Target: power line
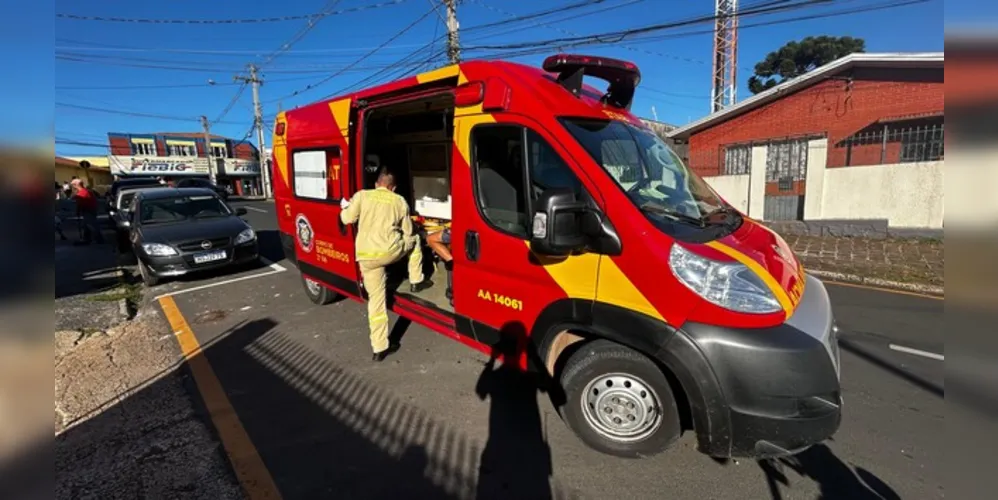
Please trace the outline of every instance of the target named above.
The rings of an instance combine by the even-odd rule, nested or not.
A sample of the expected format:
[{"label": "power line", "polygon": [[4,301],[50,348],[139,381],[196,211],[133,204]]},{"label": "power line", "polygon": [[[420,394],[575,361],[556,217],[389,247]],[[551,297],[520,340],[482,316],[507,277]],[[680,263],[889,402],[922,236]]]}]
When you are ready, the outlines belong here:
[{"label": "power line", "polygon": [[[60,50],[79,50],[113,52],[158,52],[184,54],[223,55],[246,55],[257,56],[266,51],[266,49],[256,49],[228,50],[220,49],[216,50],[204,49],[145,47],[123,46],[101,44],[90,42],[62,39],[62,41],[81,45],[58,45],[53,48]],[[374,47],[345,47],[341,48],[311,49],[303,49],[287,52],[287,55],[298,56],[321,56],[328,57],[329,54],[358,52],[370,49]],[[401,44],[383,47],[383,50],[392,49],[405,49],[420,46],[417,44]]]},{"label": "power line", "polygon": [[[535,47],[554,46],[589,41],[596,41],[602,43],[618,43],[630,36],[649,33],[715,21],[718,17],[711,14],[684,20],[643,26],[629,29],[595,34],[498,45],[483,45],[470,47],[466,50],[473,50],[490,49],[494,50],[511,49],[522,49]],[[819,0],[781,1],[777,0],[764,6],[743,10],[739,13],[740,17],[781,12],[830,2],[835,0]]]},{"label": "power line", "polygon": [[316,82],[276,100],[282,100],[296,96],[322,85],[345,72],[360,62],[373,55],[386,46],[406,33],[435,12],[435,8],[431,7],[429,10],[380,45],[359,58],[344,68]]},{"label": "power line", "polygon": [[270,63],[276,58],[287,51],[296,43],[302,39],[323,19],[329,16],[332,9],[342,0],[329,0],[324,6],[322,10],[313,18],[309,18],[307,24],[294,35],[286,42],[280,45],[278,49],[270,54],[264,61],[260,62],[259,66],[263,66]]},{"label": "power line", "polygon": [[[140,117],[189,122],[190,121],[196,121],[198,117],[188,117],[147,113],[116,109],[101,108],[61,102],[56,102],[54,106],[66,108],[85,110],[104,113]],[[218,122],[224,124],[242,124],[242,122]]]},{"label": "power line", "polygon": [[[86,56],[88,57],[70,56],[56,53],[55,59],[104,66],[129,67],[147,69],[169,70],[208,73],[214,74],[220,72],[237,72],[242,71],[242,67],[232,66],[219,66],[217,62],[205,61],[187,62],[187,64],[201,64],[205,66],[198,66],[184,65],[185,61],[178,61],[158,59],[138,58],[100,57]],[[266,73],[271,74],[323,74],[333,71],[343,70],[343,66],[314,65],[287,66],[269,69]],[[348,66],[346,71],[362,71],[382,69],[387,65],[367,65],[369,66],[352,67]],[[283,81],[302,80],[310,78],[281,79],[272,81]],[[146,63],[130,61],[147,61]],[[352,64],[357,64],[355,60]]]},{"label": "power line", "polygon": [[247,81],[243,81],[236,93],[227,105],[220,114],[211,124],[213,126],[219,123],[229,112],[238,101],[247,87],[246,82]]},{"label": "power line", "polygon": [[[180,84],[135,85],[113,86],[56,86],[54,90],[130,90],[153,89],[188,88],[211,87],[226,87],[242,85],[236,82],[226,83],[218,83],[207,81],[202,83]],[[270,82],[281,82],[311,80],[313,77],[307,76],[305,77],[296,77],[269,79]]]},{"label": "power line", "polygon": [[312,20],[325,17],[369,10],[397,5],[405,2],[407,0],[388,0],[377,3],[353,7],[327,13],[317,13],[301,15],[282,16],[258,18],[228,19],[164,19],[134,18],[99,16],[91,16],[61,13],[56,13],[56,18],[68,19],[78,21],[92,21],[122,23],[151,24],[182,24],[205,25],[234,24],[249,24],[282,22],[302,20]]}]

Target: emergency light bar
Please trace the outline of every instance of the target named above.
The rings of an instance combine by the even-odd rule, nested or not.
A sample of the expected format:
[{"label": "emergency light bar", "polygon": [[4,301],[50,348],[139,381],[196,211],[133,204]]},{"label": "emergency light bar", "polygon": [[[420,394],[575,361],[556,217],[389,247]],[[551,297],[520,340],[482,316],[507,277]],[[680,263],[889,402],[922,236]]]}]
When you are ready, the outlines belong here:
[{"label": "emergency light bar", "polygon": [[630,62],[610,58],[578,55],[558,54],[547,58],[542,66],[545,71],[558,73],[557,82],[578,97],[582,89],[583,76],[591,76],[604,80],[609,83],[606,93],[602,96],[601,101],[615,107],[629,110],[633,100],[635,90],[640,80],[640,72],[637,66]]}]

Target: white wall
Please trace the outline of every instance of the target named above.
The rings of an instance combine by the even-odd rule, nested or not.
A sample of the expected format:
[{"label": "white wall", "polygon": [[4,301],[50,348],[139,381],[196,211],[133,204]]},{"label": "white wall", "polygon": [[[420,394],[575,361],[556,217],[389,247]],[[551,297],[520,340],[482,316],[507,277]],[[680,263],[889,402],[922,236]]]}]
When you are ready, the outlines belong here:
[{"label": "white wall", "polygon": [[730,175],[706,177],[704,179],[719,195],[741,212],[747,213],[749,206],[749,190],[750,174],[744,174],[742,175]]},{"label": "white wall", "polygon": [[[834,168],[825,170],[820,219],[887,219],[890,227],[907,228],[929,228],[938,229],[943,227],[943,162],[933,162]],[[809,182],[806,196],[812,196],[813,190]]]},{"label": "white wall", "polygon": [[[944,161],[935,162],[827,168],[827,139],[817,139],[809,142],[804,215],[805,220],[840,219],[855,220],[872,219],[887,220],[890,227],[897,228],[939,229],[943,227],[943,202],[944,196],[943,169]],[[753,146],[751,174],[707,177],[706,181],[730,203],[753,218],[762,218],[764,213],[766,146]]]}]

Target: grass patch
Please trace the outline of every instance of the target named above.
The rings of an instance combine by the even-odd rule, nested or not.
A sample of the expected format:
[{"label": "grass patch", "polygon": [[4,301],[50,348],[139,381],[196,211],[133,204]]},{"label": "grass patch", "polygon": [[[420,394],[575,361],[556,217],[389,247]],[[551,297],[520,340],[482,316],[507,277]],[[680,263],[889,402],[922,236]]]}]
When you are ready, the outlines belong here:
[{"label": "grass patch", "polygon": [[122,283],[117,286],[99,294],[87,297],[87,300],[98,302],[113,302],[124,299],[130,308],[135,308],[140,304],[142,297],[142,288],[140,283]]}]

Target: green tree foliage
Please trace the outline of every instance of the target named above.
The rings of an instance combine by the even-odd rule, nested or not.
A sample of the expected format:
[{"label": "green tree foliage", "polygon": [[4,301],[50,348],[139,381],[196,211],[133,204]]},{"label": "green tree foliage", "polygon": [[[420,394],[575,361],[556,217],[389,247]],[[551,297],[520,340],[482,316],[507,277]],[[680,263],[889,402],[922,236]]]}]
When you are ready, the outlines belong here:
[{"label": "green tree foliage", "polygon": [[851,37],[816,36],[789,42],[779,49],[768,54],[765,59],[754,66],[755,74],[748,79],[749,89],[754,95],[773,87],[782,81],[796,77],[849,54],[865,51],[865,40]]}]

